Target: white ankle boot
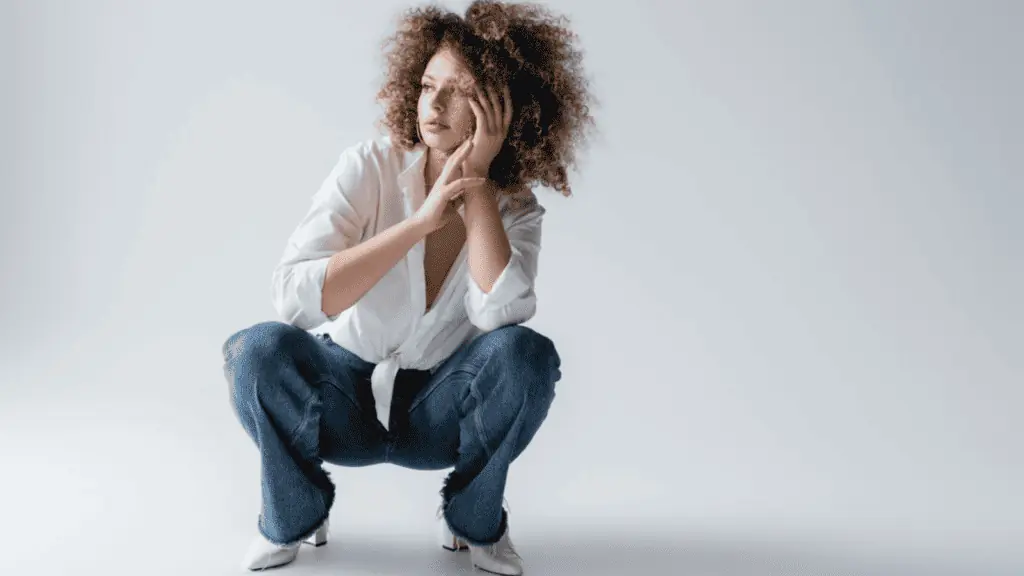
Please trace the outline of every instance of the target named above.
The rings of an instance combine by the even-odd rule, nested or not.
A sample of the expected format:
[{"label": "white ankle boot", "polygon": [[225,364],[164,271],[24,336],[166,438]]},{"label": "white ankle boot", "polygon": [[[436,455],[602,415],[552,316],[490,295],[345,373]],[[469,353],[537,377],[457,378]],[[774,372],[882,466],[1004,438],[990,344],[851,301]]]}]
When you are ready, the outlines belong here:
[{"label": "white ankle boot", "polygon": [[[302,542],[285,545],[275,544],[265,539],[261,534],[257,534],[246,553],[241,566],[245,569],[257,571],[284,565],[295,560]],[[328,531],[328,521],[325,521],[305,542],[315,546],[321,546],[326,544]]]},{"label": "white ankle boot", "polygon": [[479,546],[466,543],[452,533],[446,521],[442,516],[439,521],[439,537],[441,545],[444,549],[454,552],[469,550],[472,563],[477,568],[484,571],[504,576],[519,576],[523,574],[522,559],[516,551],[510,539],[508,527],[499,541],[489,545]]},{"label": "white ankle boot", "polygon": [[484,571],[505,576],[518,576],[523,574],[522,559],[516,551],[509,537],[507,528],[500,540],[494,544],[483,546],[469,545],[471,559],[474,566]]}]

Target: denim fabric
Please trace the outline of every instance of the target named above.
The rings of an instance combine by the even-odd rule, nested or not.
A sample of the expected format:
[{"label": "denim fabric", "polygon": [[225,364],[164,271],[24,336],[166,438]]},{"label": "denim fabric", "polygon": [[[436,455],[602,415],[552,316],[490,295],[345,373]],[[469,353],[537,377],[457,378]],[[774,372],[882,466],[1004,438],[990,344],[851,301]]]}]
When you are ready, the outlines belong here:
[{"label": "denim fabric", "polygon": [[485,544],[499,540],[508,522],[502,504],[508,468],[532,440],[548,413],[561,372],[559,355],[550,339],[523,325],[509,325],[483,334],[463,346],[433,371],[401,369],[397,375],[388,429],[377,422],[369,379],[374,366],[338,345],[327,334],[317,335],[285,323],[273,321],[260,323],[232,334],[223,346],[225,376],[230,386],[232,404],[241,424],[258,447],[261,460],[262,509],[257,524],[261,534],[271,542],[286,544],[304,540],[327,518],[335,497],[335,487],[321,463],[358,467],[389,462],[409,469],[434,470],[452,468],[441,490],[444,516],[453,533],[470,543]]}]

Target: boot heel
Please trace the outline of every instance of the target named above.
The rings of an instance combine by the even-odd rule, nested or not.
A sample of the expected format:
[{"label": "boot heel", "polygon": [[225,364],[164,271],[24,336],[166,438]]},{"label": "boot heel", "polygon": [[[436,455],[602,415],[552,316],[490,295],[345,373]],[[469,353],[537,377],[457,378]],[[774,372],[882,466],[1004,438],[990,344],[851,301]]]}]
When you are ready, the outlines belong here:
[{"label": "boot heel", "polygon": [[451,552],[456,552],[468,550],[468,545],[451,532],[443,518],[439,519],[439,540],[442,548]]},{"label": "boot heel", "polygon": [[316,547],[322,546],[327,543],[328,525],[326,521],[313,535],[306,539],[306,542]]},{"label": "boot heel", "polygon": [[453,536],[451,539],[442,544],[442,547],[447,550],[453,552],[457,552],[467,550],[468,546],[463,542],[456,537]]}]

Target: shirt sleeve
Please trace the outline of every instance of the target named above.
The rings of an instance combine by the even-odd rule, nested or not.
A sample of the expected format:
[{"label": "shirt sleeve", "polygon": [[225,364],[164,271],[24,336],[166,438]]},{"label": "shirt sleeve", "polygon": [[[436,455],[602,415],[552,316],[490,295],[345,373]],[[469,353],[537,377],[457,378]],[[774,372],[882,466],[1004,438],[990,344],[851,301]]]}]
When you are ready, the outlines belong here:
[{"label": "shirt sleeve", "polygon": [[375,201],[378,185],[362,145],[356,145],[343,151],[330,173],[313,196],[310,208],[288,239],[284,252],[272,275],[271,288],[272,303],[282,321],[309,331],[338,316],[328,317],[322,310],[322,295],[328,261],[333,254],[353,246],[360,242],[366,222]]},{"label": "shirt sleeve", "polygon": [[532,318],[536,311],[537,298],[534,289],[541,243],[542,222],[545,210],[534,201],[524,214],[517,217],[506,229],[511,249],[511,255],[508,263],[496,280],[490,292],[484,292],[467,269],[468,287],[464,302],[468,317],[473,324],[485,333],[504,326],[523,323]]}]

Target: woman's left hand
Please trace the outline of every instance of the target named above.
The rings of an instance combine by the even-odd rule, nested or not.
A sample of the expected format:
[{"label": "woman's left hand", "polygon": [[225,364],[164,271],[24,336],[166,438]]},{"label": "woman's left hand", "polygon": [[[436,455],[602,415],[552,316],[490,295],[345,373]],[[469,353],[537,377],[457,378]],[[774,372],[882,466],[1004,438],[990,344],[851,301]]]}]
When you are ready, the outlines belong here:
[{"label": "woman's left hand", "polygon": [[488,86],[485,91],[478,88],[475,97],[471,97],[469,102],[476,119],[476,128],[472,137],[473,145],[469,156],[463,163],[463,177],[488,177],[491,163],[502,147],[506,138],[512,117],[511,95],[508,86],[503,87],[500,98],[498,92],[494,87]]}]

